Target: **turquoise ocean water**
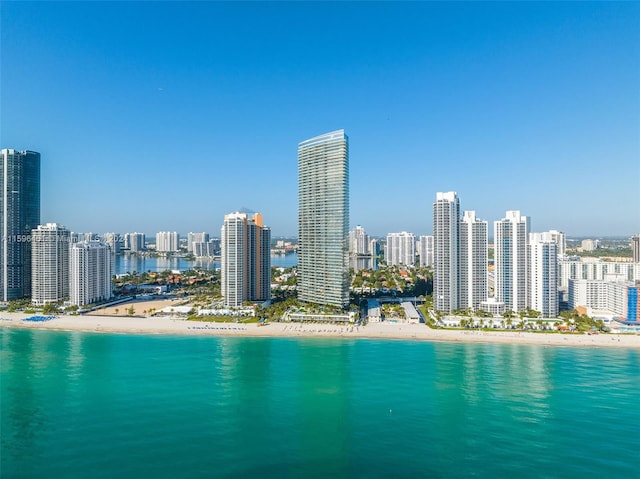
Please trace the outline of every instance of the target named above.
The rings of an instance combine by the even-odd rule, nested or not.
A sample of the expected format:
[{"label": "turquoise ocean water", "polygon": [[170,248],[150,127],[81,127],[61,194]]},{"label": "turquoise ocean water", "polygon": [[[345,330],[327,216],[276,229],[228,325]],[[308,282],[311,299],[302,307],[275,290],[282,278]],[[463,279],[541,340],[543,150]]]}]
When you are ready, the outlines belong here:
[{"label": "turquoise ocean water", "polygon": [[0,329],[1,478],[175,478],[250,477],[273,478],[327,477],[524,478],[640,478],[640,350],[631,350],[365,340],[181,337],[53,332]]}]

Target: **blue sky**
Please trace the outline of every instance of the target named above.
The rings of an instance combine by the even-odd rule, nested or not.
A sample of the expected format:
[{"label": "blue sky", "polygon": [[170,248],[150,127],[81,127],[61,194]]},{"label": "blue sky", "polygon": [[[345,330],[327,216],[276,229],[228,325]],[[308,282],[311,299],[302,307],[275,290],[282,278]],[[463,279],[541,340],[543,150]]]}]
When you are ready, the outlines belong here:
[{"label": "blue sky", "polygon": [[2,2],[1,6],[0,144],[3,148],[32,149],[42,153],[42,220],[61,223],[76,231],[106,232],[207,231],[218,235],[224,214],[244,208],[262,212],[274,236],[297,235],[297,143],[317,135],[343,127],[350,139],[350,225],[361,225],[372,235],[398,231],[431,234],[432,206],[437,191],[458,191],[462,210],[476,210],[479,217],[492,222],[514,208],[531,217],[532,231],[559,229],[571,235],[629,235],[640,230],[640,2],[449,3],[165,2]]}]

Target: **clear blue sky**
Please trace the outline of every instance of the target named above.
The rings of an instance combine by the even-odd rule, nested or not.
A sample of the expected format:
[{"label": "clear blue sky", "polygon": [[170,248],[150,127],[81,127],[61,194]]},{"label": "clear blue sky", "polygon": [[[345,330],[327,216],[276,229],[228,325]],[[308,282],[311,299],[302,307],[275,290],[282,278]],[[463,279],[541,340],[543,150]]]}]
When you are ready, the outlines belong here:
[{"label": "clear blue sky", "polygon": [[350,139],[351,226],[360,224],[373,236],[404,230],[426,235],[432,232],[432,205],[437,191],[458,191],[462,210],[476,210],[479,217],[492,222],[514,208],[531,217],[532,231],[559,229],[571,235],[629,235],[640,231],[640,2],[568,3],[309,3],[3,2],[1,6],[1,147],[34,150],[42,153],[42,221],[61,223],[76,231],[115,232],[173,230],[218,232],[225,214],[245,207],[262,213],[274,236],[297,235],[297,143],[316,135],[344,127]]}]

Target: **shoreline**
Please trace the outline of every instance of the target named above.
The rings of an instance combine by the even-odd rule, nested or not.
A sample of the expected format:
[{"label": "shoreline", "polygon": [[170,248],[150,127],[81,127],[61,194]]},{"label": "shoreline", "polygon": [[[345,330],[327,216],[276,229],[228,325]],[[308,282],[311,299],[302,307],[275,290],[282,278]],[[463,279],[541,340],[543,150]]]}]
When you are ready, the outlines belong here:
[{"label": "shoreline", "polygon": [[159,317],[136,317],[93,315],[81,315],[75,316],[61,315],[47,321],[39,322],[27,322],[22,320],[33,315],[21,313],[1,313],[0,318],[0,327],[36,330],[45,330],[156,335],[213,336],[304,338],[329,338],[384,339],[476,343],[497,343],[501,344],[584,347],[606,347],[640,349],[640,334],[615,334],[539,333],[519,331],[492,331],[431,329],[422,324],[384,323],[370,323],[365,326],[325,324],[310,324],[275,322],[260,326],[256,323],[245,324],[190,321],[181,318]]}]

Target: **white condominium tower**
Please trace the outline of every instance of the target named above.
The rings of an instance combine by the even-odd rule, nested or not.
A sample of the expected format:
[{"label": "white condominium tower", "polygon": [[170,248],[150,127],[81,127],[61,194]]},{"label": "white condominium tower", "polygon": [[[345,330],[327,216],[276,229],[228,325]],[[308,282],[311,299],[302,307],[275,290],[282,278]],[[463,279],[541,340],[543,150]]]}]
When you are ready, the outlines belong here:
[{"label": "white condominium tower", "polygon": [[418,253],[420,257],[420,267],[432,267],[434,263],[434,237],[431,235],[426,236],[424,235],[419,237],[418,246]]},{"label": "white condominium tower", "polygon": [[187,238],[187,252],[193,253],[194,250],[193,243],[197,242],[200,243],[207,243],[209,240],[209,234],[204,232],[199,233],[189,232]]},{"label": "white condominium tower", "polygon": [[519,211],[507,211],[505,218],[494,222],[494,230],[495,296],[497,301],[504,302],[506,310],[518,311],[525,310],[528,304],[528,262],[527,258],[528,250],[529,218],[521,215]]},{"label": "white condominium tower", "polygon": [[403,232],[398,233],[389,233],[387,236],[387,241],[385,251],[385,259],[388,266],[407,265],[414,265],[415,261],[415,236],[413,233]]},{"label": "white condominium tower", "polygon": [[110,248],[112,253],[116,254],[120,253],[121,245],[122,244],[121,239],[121,235],[117,233],[110,232],[103,235],[103,242],[107,244]]},{"label": "white condominium tower", "polygon": [[97,241],[83,241],[72,244],[70,255],[71,285],[71,304],[81,306],[107,300],[112,297],[112,285],[113,267],[111,249],[107,244]]},{"label": "white condominium tower", "polygon": [[557,277],[558,267],[557,256],[558,246],[555,241],[550,241],[546,233],[530,233],[529,238],[529,282],[530,286],[529,293],[529,306],[532,310],[539,311],[544,318],[553,318],[557,317],[559,312],[558,295],[558,281]]},{"label": "white condominium tower", "polygon": [[565,233],[555,230],[552,230],[540,233],[536,233],[540,241],[549,242],[554,242],[557,246],[557,255],[562,257],[565,253],[566,249],[566,237]]},{"label": "white condominium tower", "polygon": [[1,149],[0,154],[0,167],[2,178],[0,185],[0,233],[2,237],[0,244],[0,302],[31,296],[31,231],[40,224],[40,154],[33,151],[19,151],[12,149]]},{"label": "white condominium tower", "polygon": [[488,237],[488,222],[476,218],[475,211],[465,211],[460,226],[460,254],[459,258],[460,270],[460,298],[459,309],[465,309],[470,308],[474,310],[478,309],[481,302],[487,300],[487,275],[488,259],[487,255]]},{"label": "white condominium tower", "polygon": [[33,229],[31,235],[32,251],[32,259],[31,263],[32,269],[32,303],[40,306],[50,303],[55,303],[69,297],[69,260],[70,232],[62,226],[52,223],[44,225],[39,225],[37,229]]},{"label": "white condominium tower", "polygon": [[246,301],[266,301],[270,299],[270,282],[271,278],[270,265],[270,244],[271,240],[270,229],[263,225],[262,215],[256,212],[251,219],[246,213],[237,212],[225,215],[221,233],[221,269],[222,291],[225,306],[240,306]]},{"label": "white condominium tower", "polygon": [[348,139],[343,130],[338,130],[298,143],[298,193],[299,217],[298,297],[301,301],[345,308],[349,304],[348,240],[349,210],[349,156]]},{"label": "white condominium tower", "polygon": [[448,313],[459,308],[459,239],[460,209],[459,200],[456,192],[438,192],[433,207],[434,257],[434,306],[436,310]]},{"label": "white condominium tower", "polygon": [[135,233],[129,233],[125,234],[124,241],[124,248],[128,249],[132,252],[137,252],[145,250],[145,234],[143,233],[133,232]]},{"label": "white condominium tower", "polygon": [[369,237],[365,230],[361,226],[357,226],[349,232],[349,253],[353,255],[365,255],[370,254],[369,247]]},{"label": "white condominium tower", "polygon": [[177,252],[179,249],[179,234],[176,232],[158,232],[156,235],[156,251],[161,252]]}]

